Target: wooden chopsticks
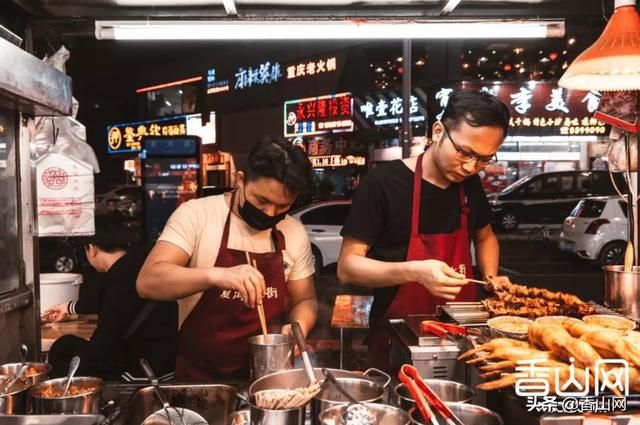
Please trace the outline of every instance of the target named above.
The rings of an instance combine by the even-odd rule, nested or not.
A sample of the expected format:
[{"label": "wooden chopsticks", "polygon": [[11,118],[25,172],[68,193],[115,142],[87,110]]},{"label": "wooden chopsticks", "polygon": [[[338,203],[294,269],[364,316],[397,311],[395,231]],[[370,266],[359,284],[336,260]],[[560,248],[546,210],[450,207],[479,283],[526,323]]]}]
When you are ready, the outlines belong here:
[{"label": "wooden chopsticks", "polygon": [[[268,334],[266,322],[266,318],[264,310],[264,307],[262,303],[257,303],[256,308],[258,312],[262,333],[266,343],[268,338],[267,336]],[[247,263],[257,269],[257,264],[255,260],[251,260],[249,254],[246,250],[245,252]]]}]

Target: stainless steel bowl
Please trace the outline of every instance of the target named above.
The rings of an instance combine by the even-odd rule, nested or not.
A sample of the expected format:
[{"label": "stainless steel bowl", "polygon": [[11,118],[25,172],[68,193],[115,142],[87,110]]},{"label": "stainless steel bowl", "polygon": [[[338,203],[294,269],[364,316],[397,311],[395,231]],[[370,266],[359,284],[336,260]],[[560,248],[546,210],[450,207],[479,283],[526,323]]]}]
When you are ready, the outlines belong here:
[{"label": "stainless steel bowl", "polygon": [[[471,404],[461,403],[446,403],[447,405],[458,418],[466,425],[503,425],[502,418],[496,413],[483,407]],[[429,425],[429,422],[425,420],[417,407],[413,407],[408,413],[413,424],[418,425]]]},{"label": "stainless steel bowl", "polygon": [[[27,378],[22,378],[13,386],[13,390],[5,394],[3,392],[0,396],[0,413],[5,414],[22,414],[27,413],[27,403],[28,399],[27,394],[27,390],[31,385],[31,381]],[[4,390],[5,386],[9,384],[11,380],[15,377],[11,375],[0,375],[0,390]]]},{"label": "stainless steel bowl", "polygon": [[[456,402],[467,403],[471,401],[475,394],[473,389],[463,384],[454,381],[442,380],[428,379],[423,381],[445,402]],[[415,402],[406,385],[401,383],[395,386],[393,392],[395,398],[391,401],[399,407],[407,411],[414,407]]]},{"label": "stainless steel bowl", "polygon": [[[25,363],[28,367],[27,371],[24,375],[31,379],[32,385],[35,385],[46,380],[51,369],[52,368],[50,364],[42,362],[27,362]],[[0,366],[0,374],[7,375],[14,375],[18,373],[23,364],[21,363],[8,363]],[[37,373],[30,375],[29,372],[32,367]]]},{"label": "stainless steel bowl", "polygon": [[[375,414],[375,424],[396,425],[406,425],[410,423],[410,420],[407,412],[396,407],[375,403],[365,403],[368,408]],[[322,412],[319,416],[320,423],[327,425],[343,425],[347,422],[344,421],[344,413],[349,404],[342,404],[330,408]]]},{"label": "stainless steel bowl", "polygon": [[62,394],[67,382],[67,378],[59,378],[45,381],[33,387],[29,391],[29,395],[32,397],[34,413],[39,414],[55,413],[74,414],[99,414],[99,409],[103,383],[102,379],[93,377],[73,377],[71,385],[81,389],[91,389],[90,391],[81,394],[62,397],[46,398],[43,392],[51,388],[58,394]]}]

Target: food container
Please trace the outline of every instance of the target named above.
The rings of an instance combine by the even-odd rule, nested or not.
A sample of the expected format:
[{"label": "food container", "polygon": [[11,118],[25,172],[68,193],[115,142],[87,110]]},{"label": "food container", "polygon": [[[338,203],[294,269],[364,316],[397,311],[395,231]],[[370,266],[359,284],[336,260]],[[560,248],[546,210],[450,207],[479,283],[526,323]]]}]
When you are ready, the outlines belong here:
[{"label": "food container", "polygon": [[[27,413],[27,390],[31,385],[31,381],[27,378],[23,377],[12,387],[12,391],[5,394],[4,393],[0,394],[0,413],[5,414],[22,414]],[[10,375],[0,375],[0,389],[3,389],[13,380],[14,376]]]},{"label": "food container", "polygon": [[250,409],[241,409],[231,413],[230,418],[228,425],[250,425]]},{"label": "food container", "polygon": [[39,414],[57,413],[70,414],[99,414],[99,409],[103,383],[102,379],[93,377],[72,377],[70,392],[79,391],[82,393],[75,395],[68,395],[65,397],[45,397],[44,391],[53,391],[57,396],[62,394],[67,383],[67,378],[59,378],[45,381],[33,387],[29,391],[29,395],[32,397],[34,413]]},{"label": "food container", "polygon": [[619,265],[615,266],[604,266],[604,273],[605,281],[604,302],[606,306],[622,314],[635,320],[640,320],[640,266],[633,266],[631,271],[625,272],[624,266]]},{"label": "food container", "polygon": [[526,340],[528,336],[528,327],[534,323],[532,320],[516,316],[499,316],[487,320],[487,324],[490,328],[496,337],[503,337]]},{"label": "food container", "polygon": [[589,315],[583,317],[583,321],[586,323],[608,328],[619,330],[631,330],[635,329],[636,325],[634,321],[628,319],[620,316],[614,315],[610,315],[602,314],[600,315]]},{"label": "food container", "polygon": [[[464,425],[503,425],[502,418],[496,413],[483,407],[471,404],[461,403],[445,403],[461,421]],[[428,425],[431,423],[425,420],[417,407],[413,407],[408,413],[413,424],[418,425]]]},{"label": "food container", "polygon": [[42,273],[40,276],[40,311],[42,315],[51,306],[71,301],[77,299],[79,295],[79,286],[83,280],[81,274],[71,273]]},{"label": "food container", "polygon": [[268,334],[266,342],[263,335],[259,335],[249,338],[250,376],[251,381],[255,380],[269,374],[283,370],[290,369],[293,367],[293,341],[289,335],[279,334]]},{"label": "food container", "polygon": [[[427,379],[423,381],[445,402],[458,402],[467,403],[472,400],[475,394],[473,389],[463,384],[453,381],[445,380]],[[414,407],[415,401],[404,383],[395,386],[393,392],[393,398],[392,402],[403,410],[407,411]]]},{"label": "food container", "polygon": [[[29,378],[34,386],[35,385],[46,380],[51,369],[51,365],[43,362],[27,362],[25,363],[28,367],[25,373],[25,377]],[[14,375],[18,373],[23,364],[21,363],[8,363],[0,366],[0,374],[7,375]]]},{"label": "food container", "polygon": [[255,403],[255,396],[251,396],[249,399],[249,417],[251,425],[305,425],[305,417],[306,405],[297,408],[284,410],[285,409],[277,410],[260,408]]},{"label": "food container", "polygon": [[546,316],[540,317],[535,319],[534,323],[544,325],[562,325],[566,321],[577,322],[581,322],[581,320],[567,316],[563,316],[557,315],[559,316]]},{"label": "food container", "polygon": [[[396,425],[406,425],[410,423],[410,420],[407,412],[399,408],[387,405],[375,403],[365,403],[368,408],[374,413],[376,419],[375,424]],[[346,425],[344,418],[345,411],[349,404],[342,404],[330,408],[322,412],[319,417],[320,423],[324,425]]]}]

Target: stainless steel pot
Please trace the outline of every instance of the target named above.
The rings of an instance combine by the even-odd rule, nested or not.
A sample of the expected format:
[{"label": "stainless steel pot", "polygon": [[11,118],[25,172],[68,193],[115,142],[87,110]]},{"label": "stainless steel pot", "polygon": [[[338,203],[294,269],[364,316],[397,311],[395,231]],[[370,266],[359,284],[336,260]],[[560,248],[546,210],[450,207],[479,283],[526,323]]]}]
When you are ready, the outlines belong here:
[{"label": "stainless steel pot", "polygon": [[606,306],[619,312],[624,315],[637,320],[640,319],[640,266],[634,266],[630,272],[624,272],[624,266],[618,265],[613,266],[607,266],[603,267],[605,280],[605,290],[604,301]]},{"label": "stainless steel pot", "polygon": [[250,425],[305,425],[305,417],[306,405],[298,408],[284,410],[276,410],[260,408],[255,403],[255,396],[249,397]]},{"label": "stainless steel pot", "polygon": [[69,395],[65,397],[46,398],[42,392],[50,388],[60,395],[64,392],[64,388],[67,382],[67,378],[59,378],[45,381],[33,387],[29,391],[29,395],[32,397],[34,413],[39,414],[55,413],[74,414],[99,414],[100,401],[103,383],[102,379],[93,377],[74,377],[71,382],[71,385],[82,389],[89,388],[93,389],[89,392],[77,395]]},{"label": "stainless steel pot", "polygon": [[[410,423],[410,420],[407,412],[399,408],[387,405],[375,403],[365,403],[368,408],[375,414],[376,424],[395,425],[406,425]],[[326,425],[345,425],[344,416],[345,411],[348,406],[347,404],[334,406],[320,413],[319,418],[319,423]]]},{"label": "stainless steel pot", "polygon": [[[446,403],[447,405],[458,418],[466,425],[503,425],[503,422],[500,416],[496,413],[483,407],[471,404],[461,403]],[[417,407],[413,407],[408,413],[413,424],[418,425],[429,425],[428,421],[425,420]]]},{"label": "stainless steel pot", "polygon": [[[31,385],[31,381],[27,378],[23,377],[11,387],[15,389],[7,394],[0,395],[0,413],[5,414],[27,414],[27,403],[28,399],[27,394],[27,390]],[[0,389],[2,389],[13,380],[14,376],[8,375],[0,375]]]},{"label": "stainless steel pot", "polygon": [[249,347],[250,369],[250,379],[253,381],[266,375],[283,370],[290,369],[293,367],[293,341],[289,335],[279,334],[268,334],[266,341],[263,335],[254,336],[248,339]]},{"label": "stainless steel pot", "polygon": [[[466,403],[472,400],[475,394],[474,390],[467,386],[454,381],[429,379],[423,381],[445,402],[459,402]],[[407,411],[414,407],[415,402],[406,385],[401,383],[395,386],[393,390],[393,394],[391,402],[401,408]]]},{"label": "stainless steel pot", "polygon": [[[27,362],[25,363],[28,367],[27,371],[25,372],[25,376],[29,378],[34,386],[35,385],[46,380],[51,369],[52,368],[50,364],[42,362]],[[13,375],[17,374],[23,364],[18,362],[19,363],[10,363],[4,364],[0,366],[0,374],[7,375]],[[38,373],[30,374],[31,370],[34,370]]]}]

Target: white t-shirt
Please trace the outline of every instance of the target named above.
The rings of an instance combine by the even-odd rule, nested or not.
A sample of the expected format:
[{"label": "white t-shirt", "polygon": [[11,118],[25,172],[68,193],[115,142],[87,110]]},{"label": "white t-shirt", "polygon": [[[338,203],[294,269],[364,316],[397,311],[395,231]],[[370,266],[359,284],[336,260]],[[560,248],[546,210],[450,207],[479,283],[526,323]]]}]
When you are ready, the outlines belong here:
[{"label": "white t-shirt", "polygon": [[[179,247],[190,256],[188,267],[213,267],[216,261],[220,246],[225,223],[230,210],[223,195],[216,195],[188,201],[181,205],[171,216],[158,240],[169,242]],[[285,279],[287,282],[307,278],[314,273],[314,262],[308,236],[302,224],[288,215],[275,226],[284,234],[286,249],[283,253]],[[230,225],[228,248],[258,253],[273,252],[274,248],[270,230],[258,231],[252,228],[243,220],[232,213]],[[179,300],[180,325],[191,311],[201,296],[201,293]]]}]

